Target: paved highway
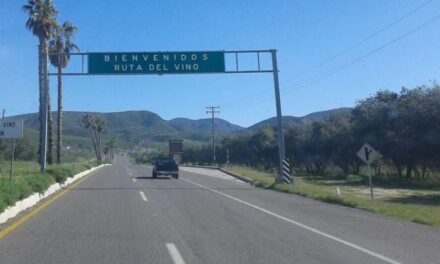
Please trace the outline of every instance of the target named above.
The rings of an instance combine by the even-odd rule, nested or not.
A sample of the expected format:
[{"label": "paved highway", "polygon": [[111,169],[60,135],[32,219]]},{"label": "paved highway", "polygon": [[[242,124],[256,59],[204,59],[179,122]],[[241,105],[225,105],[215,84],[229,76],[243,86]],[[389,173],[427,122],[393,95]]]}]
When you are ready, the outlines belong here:
[{"label": "paved highway", "polygon": [[175,263],[305,263],[309,264],[318,263],[440,263],[440,231],[426,226],[394,220],[354,209],[319,202],[299,197],[256,188],[219,173],[194,169],[183,169],[178,180],[167,178],[151,179],[151,167],[132,165],[123,157],[119,157],[115,165],[105,167],[73,188],[0,241],[0,263],[16,264],[31,263]]}]

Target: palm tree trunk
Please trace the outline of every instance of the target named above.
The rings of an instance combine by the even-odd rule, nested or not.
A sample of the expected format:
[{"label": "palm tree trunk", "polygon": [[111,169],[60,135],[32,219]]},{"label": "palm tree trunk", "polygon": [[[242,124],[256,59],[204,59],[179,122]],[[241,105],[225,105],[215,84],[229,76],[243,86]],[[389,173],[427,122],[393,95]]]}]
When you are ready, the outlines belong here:
[{"label": "palm tree trunk", "polygon": [[96,151],[97,159],[99,163],[102,163],[101,157],[101,153],[98,139],[98,134],[96,128],[93,130],[94,134],[94,138],[96,145]]},{"label": "palm tree trunk", "polygon": [[57,163],[59,164],[61,163],[62,147],[62,98],[63,94],[62,93],[62,78],[61,73],[62,75],[62,70],[61,63],[58,63],[58,101],[57,108],[58,106],[57,113],[57,151],[56,155],[57,159]]},{"label": "palm tree trunk", "polygon": [[[48,132],[48,139],[47,156],[47,160],[48,164],[53,164],[53,151],[54,141],[53,137],[54,135],[53,122],[53,118],[51,108],[51,99],[49,89],[48,90],[48,96],[47,94],[48,102],[48,129],[47,134]],[[47,82],[49,82],[49,78],[48,77]]]},{"label": "palm tree trunk", "polygon": [[39,39],[40,41],[40,48],[41,70],[40,74],[41,76],[41,95],[42,93],[41,100],[41,107],[40,132],[40,152],[39,150],[40,158],[40,172],[45,173],[46,166],[47,142],[48,130],[47,132],[48,126],[48,104],[49,106],[48,97],[49,93],[48,92],[49,87],[48,74],[48,56],[46,43],[46,39],[43,37]]},{"label": "palm tree trunk", "polygon": [[41,156],[43,155],[42,151],[44,142],[44,137],[43,132],[42,134],[44,124],[43,119],[43,73],[44,75],[43,68],[43,60],[44,46],[42,43],[43,40],[40,40],[40,43],[38,47],[38,59],[39,63],[38,65],[39,85],[39,119],[40,123],[39,136],[39,147],[38,151],[39,155],[39,159],[41,162]]},{"label": "palm tree trunk", "polygon": [[96,131],[97,145],[98,152],[99,156],[99,160],[101,164],[102,163],[101,146],[101,138],[100,133]]},{"label": "palm tree trunk", "polygon": [[95,139],[93,135],[93,132],[91,128],[89,128],[89,133],[92,140],[92,142],[95,152],[96,157],[99,163],[99,158],[97,148],[95,141]]}]

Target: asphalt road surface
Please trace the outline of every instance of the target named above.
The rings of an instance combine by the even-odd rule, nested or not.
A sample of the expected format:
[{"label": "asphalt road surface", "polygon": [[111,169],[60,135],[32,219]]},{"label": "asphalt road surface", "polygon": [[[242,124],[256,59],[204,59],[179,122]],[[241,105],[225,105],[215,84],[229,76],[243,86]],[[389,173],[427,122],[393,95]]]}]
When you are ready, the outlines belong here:
[{"label": "asphalt road surface", "polygon": [[202,263],[336,263],[440,263],[440,230],[430,227],[391,219],[354,209],[319,202],[291,195],[256,188],[221,174],[201,169],[182,169],[178,180],[165,177],[157,179],[151,179],[151,167],[132,165],[123,157],[119,157],[115,165],[105,167],[76,186],[1,240],[0,245],[0,263],[10,264],[39,263],[151,263],[155,264]]}]

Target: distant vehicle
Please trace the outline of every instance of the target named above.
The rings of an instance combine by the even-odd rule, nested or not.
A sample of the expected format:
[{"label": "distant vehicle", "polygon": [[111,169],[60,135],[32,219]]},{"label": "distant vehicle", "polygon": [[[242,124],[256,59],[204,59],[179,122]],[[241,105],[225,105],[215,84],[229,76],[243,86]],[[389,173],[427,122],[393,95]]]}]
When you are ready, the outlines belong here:
[{"label": "distant vehicle", "polygon": [[152,175],[154,179],[155,178],[156,178],[160,175],[170,175],[177,180],[179,176],[178,171],[179,170],[177,162],[174,159],[170,158],[159,158],[154,162]]}]

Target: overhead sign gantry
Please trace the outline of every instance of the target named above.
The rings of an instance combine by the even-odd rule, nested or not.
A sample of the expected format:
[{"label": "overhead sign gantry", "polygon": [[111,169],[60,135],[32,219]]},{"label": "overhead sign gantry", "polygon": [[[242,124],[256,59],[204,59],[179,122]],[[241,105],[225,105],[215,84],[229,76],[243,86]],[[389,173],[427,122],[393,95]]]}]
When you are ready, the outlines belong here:
[{"label": "overhead sign gantry", "polygon": [[[286,169],[289,165],[285,157],[285,152],[283,126],[280,97],[276,49],[268,50],[248,50],[226,51],[183,51],[137,52],[100,52],[70,53],[72,57],[81,57],[81,70],[74,72],[68,72],[61,74],[66,76],[79,75],[138,75],[153,74],[157,75],[170,74],[207,74],[226,73],[230,74],[235,73],[273,73],[276,104],[279,151],[279,175],[277,179],[277,183],[292,183],[292,177],[288,174]],[[240,55],[253,56],[255,59],[252,67],[246,67],[244,70],[240,62]],[[261,56],[271,56],[271,67],[263,67],[262,63]],[[227,67],[226,62],[226,58],[232,59],[230,64],[232,67]],[[45,161],[41,161],[42,168],[45,168]],[[56,75],[56,73],[51,73],[48,75]],[[48,90],[47,83],[45,89]]]}]

